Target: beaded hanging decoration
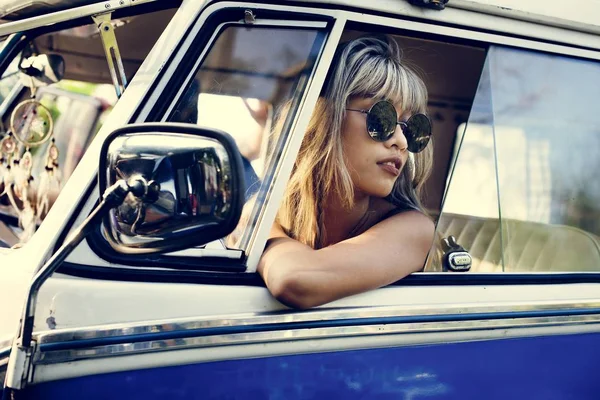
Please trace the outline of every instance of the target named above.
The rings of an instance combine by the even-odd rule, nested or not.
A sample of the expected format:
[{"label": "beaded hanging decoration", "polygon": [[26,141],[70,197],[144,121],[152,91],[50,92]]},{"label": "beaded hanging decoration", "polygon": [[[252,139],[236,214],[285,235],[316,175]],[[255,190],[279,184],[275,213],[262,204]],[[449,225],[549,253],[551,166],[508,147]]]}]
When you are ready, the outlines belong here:
[{"label": "beaded hanging decoration", "polygon": [[[58,161],[59,151],[52,136],[54,123],[50,111],[35,98],[36,87],[34,82],[31,78],[31,98],[18,104],[13,111],[10,118],[10,130],[0,142],[0,197],[5,196],[18,215],[19,225],[22,230],[19,236],[20,244],[24,243],[32,237],[37,227],[50,208],[50,196],[52,192],[60,190],[61,178]],[[45,168],[40,175],[40,181],[37,188],[32,187],[34,180],[32,172],[34,166],[33,156],[30,149],[35,148],[52,139],[47,151]]]},{"label": "beaded hanging decoration", "polygon": [[57,193],[60,191],[61,181],[61,173],[58,162],[59,154],[58,148],[55,144],[55,139],[53,137],[51,143],[48,149],[46,157],[46,164],[44,169],[40,175],[40,181],[37,193],[37,209],[36,214],[37,218],[41,220],[47,213],[50,207],[50,201],[49,197],[51,193]]}]

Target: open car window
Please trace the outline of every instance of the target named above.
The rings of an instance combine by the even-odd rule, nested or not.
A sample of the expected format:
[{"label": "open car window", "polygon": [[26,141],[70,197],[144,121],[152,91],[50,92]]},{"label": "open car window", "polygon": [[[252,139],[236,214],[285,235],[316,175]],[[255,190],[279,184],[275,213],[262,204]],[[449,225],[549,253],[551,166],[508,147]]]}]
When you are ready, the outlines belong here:
[{"label": "open car window", "polygon": [[[472,272],[591,272],[600,269],[600,187],[596,178],[600,148],[600,116],[595,109],[595,98],[600,88],[600,69],[597,62],[496,46],[489,50],[468,124],[461,126],[454,164],[437,230],[438,238],[434,251],[438,254],[444,253],[439,241],[454,235],[458,244],[467,250],[473,258]],[[437,257],[429,257],[428,270],[438,271],[444,269]]]}]

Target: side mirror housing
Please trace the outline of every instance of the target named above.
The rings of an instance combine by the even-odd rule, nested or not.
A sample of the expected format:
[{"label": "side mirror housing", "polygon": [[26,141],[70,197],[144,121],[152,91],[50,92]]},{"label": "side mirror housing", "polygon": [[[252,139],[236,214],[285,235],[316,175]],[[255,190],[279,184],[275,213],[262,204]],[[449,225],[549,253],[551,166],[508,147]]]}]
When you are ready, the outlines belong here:
[{"label": "side mirror housing", "polygon": [[226,133],[189,124],[163,123],[145,123],[126,126],[113,132],[105,141],[101,151],[99,175],[99,186],[102,193],[118,182],[138,179],[145,182],[143,193],[129,193],[121,205],[110,210],[103,219],[104,235],[109,243],[116,251],[127,254],[175,251],[193,246],[202,245],[225,236],[233,231],[239,220],[244,201],[242,160],[233,139]]}]

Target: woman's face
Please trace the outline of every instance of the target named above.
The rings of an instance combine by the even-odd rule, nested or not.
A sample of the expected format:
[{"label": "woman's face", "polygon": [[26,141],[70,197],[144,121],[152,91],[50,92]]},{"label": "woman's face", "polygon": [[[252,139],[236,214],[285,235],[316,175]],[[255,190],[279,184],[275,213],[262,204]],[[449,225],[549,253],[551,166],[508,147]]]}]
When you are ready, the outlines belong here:
[{"label": "woman's face", "polygon": [[[407,141],[399,124],[393,136],[384,142],[378,142],[372,139],[366,129],[366,114],[353,111],[347,111],[343,122],[341,138],[346,164],[351,176],[357,196],[361,193],[382,198],[390,194],[394,185],[405,165],[408,157]],[[362,110],[368,110],[378,100],[367,98],[355,98],[348,103],[347,108]],[[403,111],[396,106],[397,115],[403,116]]]}]

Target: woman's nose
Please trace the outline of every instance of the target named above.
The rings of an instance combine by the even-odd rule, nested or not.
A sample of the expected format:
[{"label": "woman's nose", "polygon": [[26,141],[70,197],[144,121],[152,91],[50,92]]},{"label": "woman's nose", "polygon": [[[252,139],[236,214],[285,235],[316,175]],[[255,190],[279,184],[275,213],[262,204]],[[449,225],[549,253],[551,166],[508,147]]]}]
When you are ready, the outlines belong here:
[{"label": "woman's nose", "polygon": [[398,147],[399,150],[403,151],[407,150],[408,144],[407,139],[402,129],[401,125],[398,124],[394,133],[388,140],[384,142],[386,147],[390,147],[394,146]]}]

